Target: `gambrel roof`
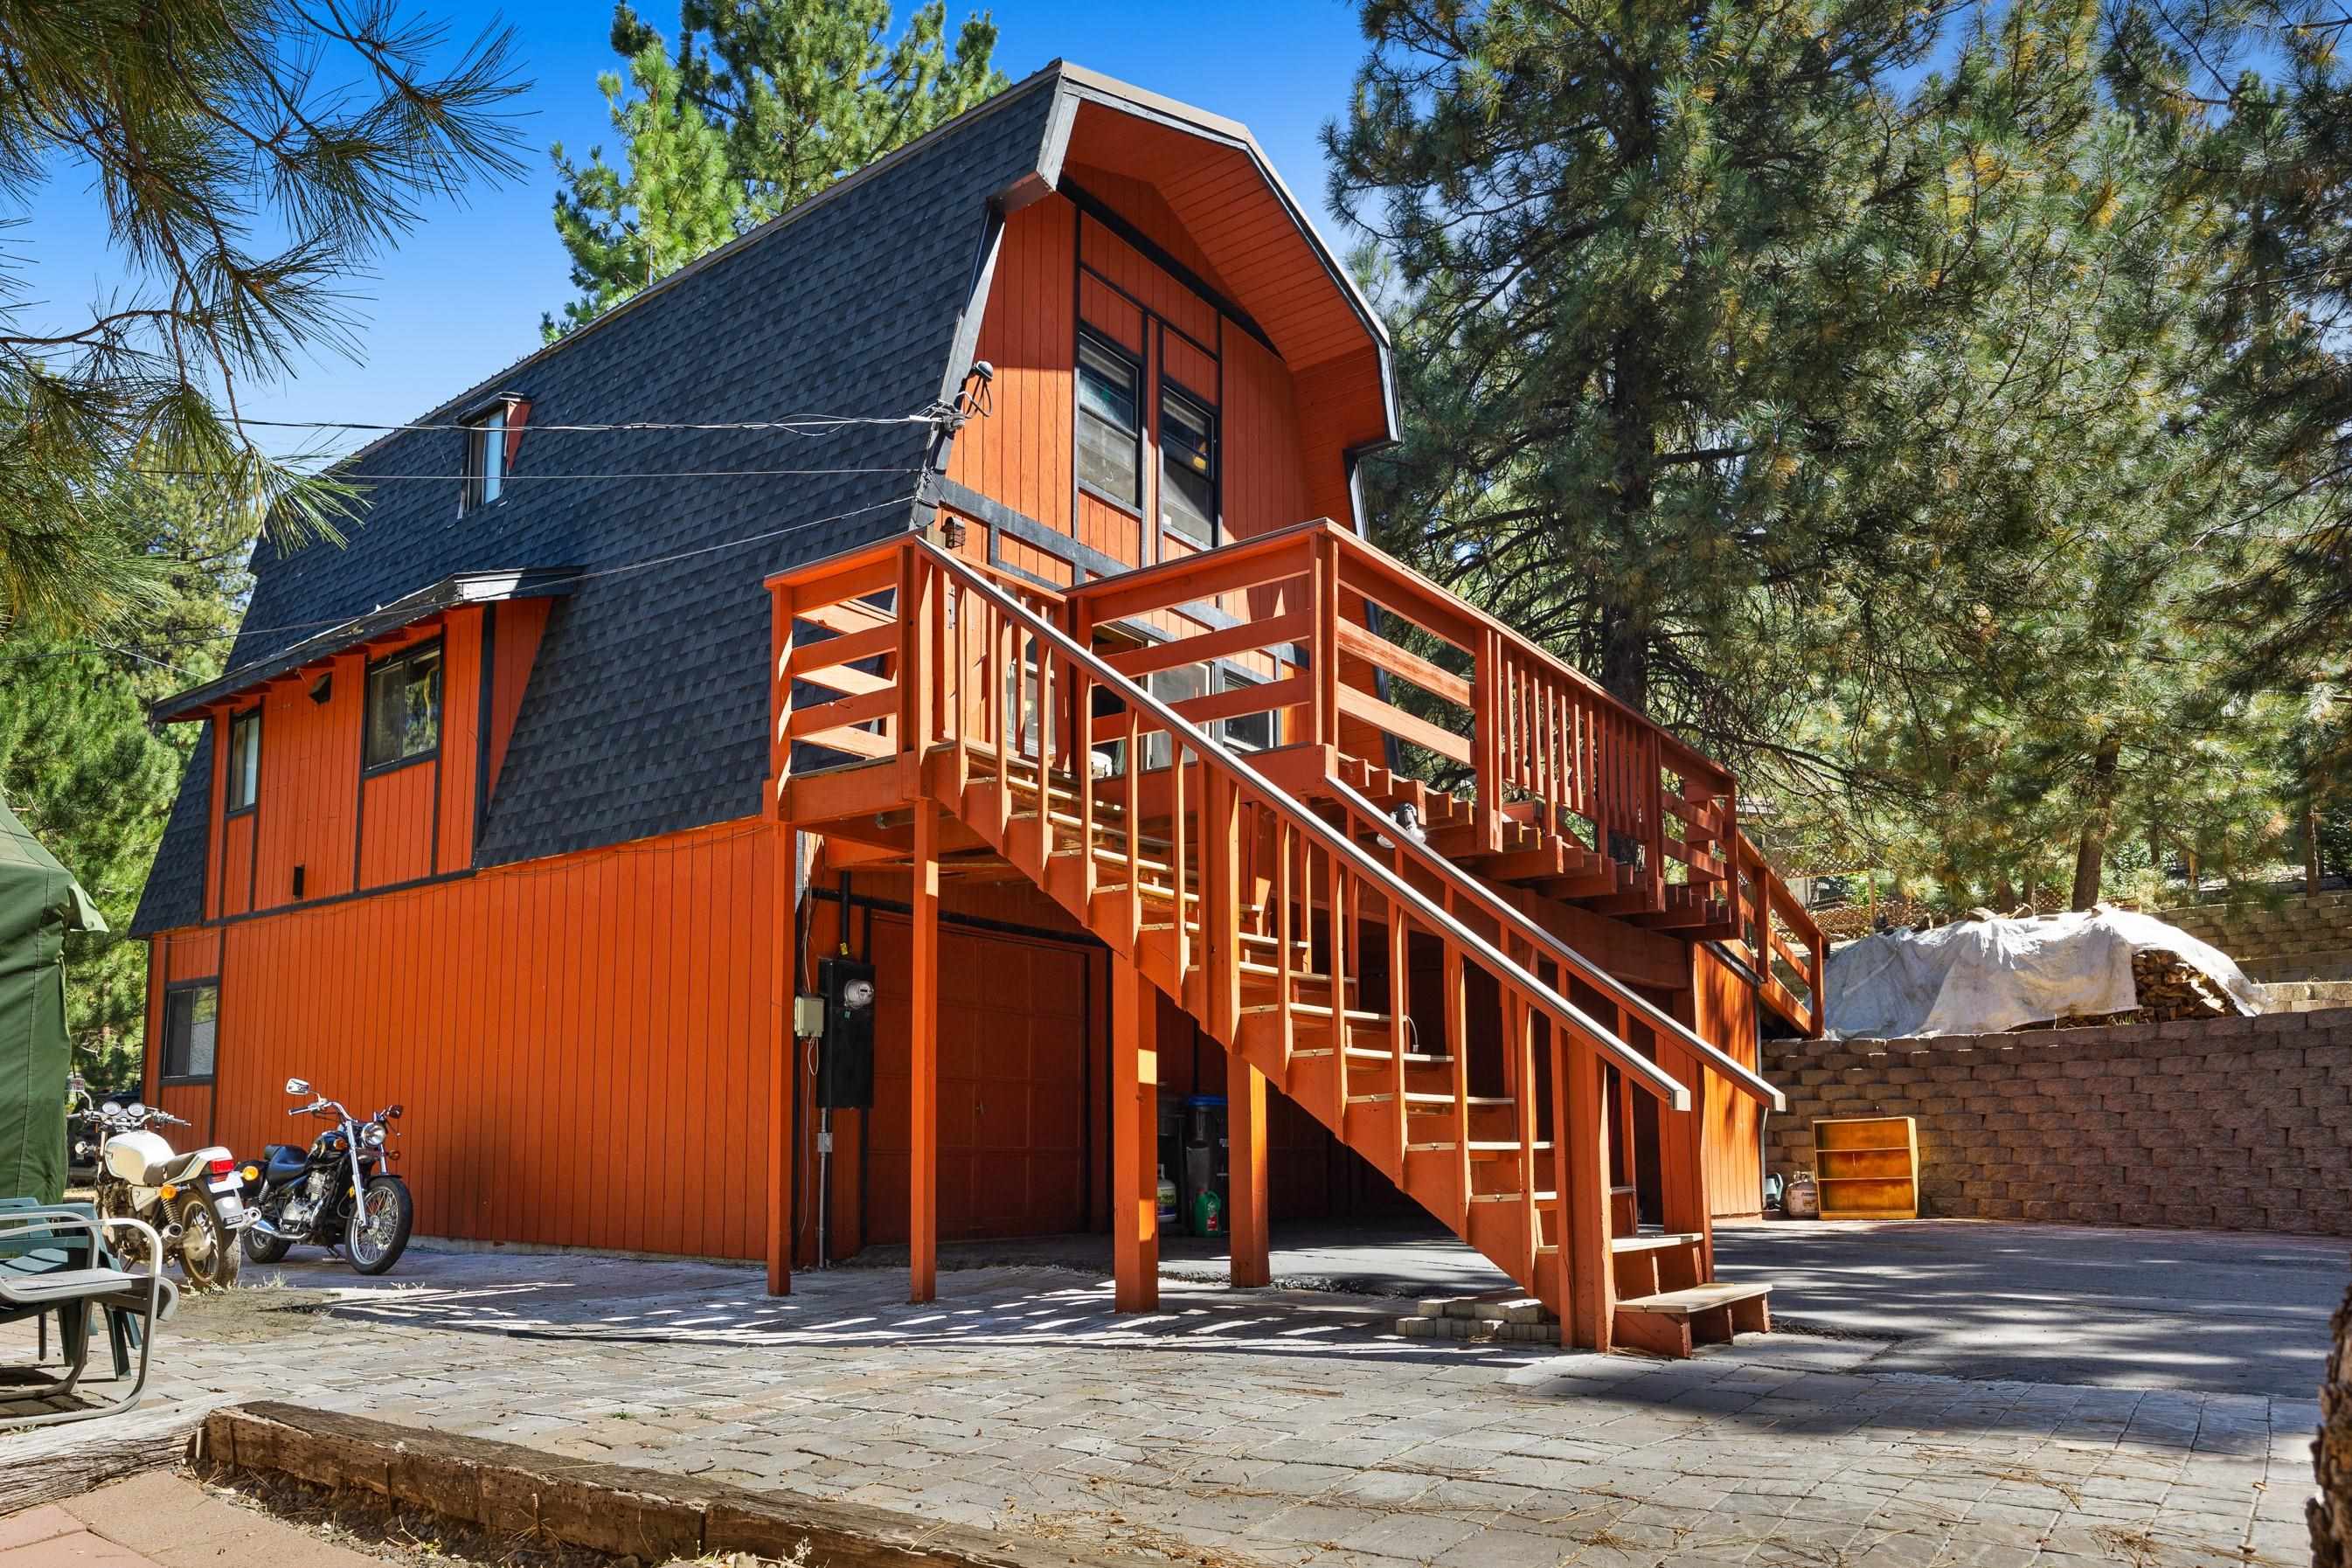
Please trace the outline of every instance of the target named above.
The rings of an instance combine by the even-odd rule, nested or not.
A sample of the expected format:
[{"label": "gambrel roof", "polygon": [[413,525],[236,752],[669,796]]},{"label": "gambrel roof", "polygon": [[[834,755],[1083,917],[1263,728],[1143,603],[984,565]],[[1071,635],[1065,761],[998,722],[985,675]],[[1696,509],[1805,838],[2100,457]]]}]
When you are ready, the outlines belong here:
[{"label": "gambrel roof", "polygon": [[[465,437],[451,429],[395,432],[364,447],[337,471],[368,489],[343,544],[256,550],[254,595],[228,667],[268,668],[322,628],[357,622],[453,575],[560,564],[580,574],[553,607],[474,861],[506,864],[756,815],[766,769],[768,574],[920,523],[916,482],[934,437],[928,423],[849,425],[814,435],[736,429],[568,432],[550,426],[628,423],[734,425],[811,416],[908,416],[953,393],[968,371],[1002,214],[1053,186],[1076,117],[1108,109],[1200,136],[1255,164],[1308,253],[1379,350],[1382,423],[1393,433],[1384,339],[1373,314],[1242,128],[1058,62],[461,394],[415,423],[446,426],[508,395],[530,400],[516,479],[495,503],[458,515],[458,472]],[[201,920],[211,745],[196,747],[132,930],[143,935]],[[608,476],[532,482],[532,474]]]}]

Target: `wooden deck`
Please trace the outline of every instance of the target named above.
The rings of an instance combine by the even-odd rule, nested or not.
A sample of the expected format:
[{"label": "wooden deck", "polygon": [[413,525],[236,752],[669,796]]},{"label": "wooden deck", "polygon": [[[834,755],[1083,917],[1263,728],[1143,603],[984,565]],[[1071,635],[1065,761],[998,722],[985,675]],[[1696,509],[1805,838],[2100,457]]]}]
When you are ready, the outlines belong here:
[{"label": "wooden deck", "polygon": [[[1732,777],[1549,655],[1332,524],[1316,521],[1182,561],[1058,590],[908,537],[776,578],[772,814],[824,839],[828,866],[908,865],[916,925],[914,1292],[933,1289],[925,1061],[940,878],[1016,876],[1034,881],[1113,952],[1114,1196],[1120,1304],[1141,1309],[1155,1298],[1152,988],[1171,996],[1229,1052],[1236,1281],[1265,1274],[1264,1101],[1267,1085],[1288,1096],[1553,1309],[1572,1343],[1650,1342],[1661,1313],[1621,1317],[1620,1281],[1713,1289],[1704,1144],[1706,1087],[1776,1103],[1772,1088],[1651,999],[1642,957],[1717,942],[1755,969],[1760,1000],[1801,1030],[1817,1029],[1822,945],[1818,931],[1738,831]],[[1667,1236],[1636,1247],[1612,1194],[1633,1166],[1635,1112],[1658,1119],[1654,1171]]]}]

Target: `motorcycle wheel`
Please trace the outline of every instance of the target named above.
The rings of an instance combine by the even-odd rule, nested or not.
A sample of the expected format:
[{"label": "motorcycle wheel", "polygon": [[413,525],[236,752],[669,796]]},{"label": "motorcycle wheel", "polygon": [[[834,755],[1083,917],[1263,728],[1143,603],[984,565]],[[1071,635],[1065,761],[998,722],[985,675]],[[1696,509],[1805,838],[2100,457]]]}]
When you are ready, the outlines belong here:
[{"label": "motorcycle wheel", "polygon": [[234,1285],[240,1265],[240,1255],[210,1193],[200,1190],[185,1194],[180,1204],[178,1219],[182,1232],[179,1252],[182,1268],[191,1286],[198,1289],[226,1289]]},{"label": "motorcycle wheel", "polygon": [[345,1252],[356,1272],[373,1277],[388,1271],[400,1258],[409,1239],[413,1222],[413,1201],[404,1183],[390,1175],[381,1174],[370,1178],[359,1197],[347,1234]]},{"label": "motorcycle wheel", "polygon": [[285,1258],[292,1244],[284,1238],[264,1235],[256,1227],[249,1227],[243,1233],[242,1248],[247,1261],[261,1265],[275,1264]]}]

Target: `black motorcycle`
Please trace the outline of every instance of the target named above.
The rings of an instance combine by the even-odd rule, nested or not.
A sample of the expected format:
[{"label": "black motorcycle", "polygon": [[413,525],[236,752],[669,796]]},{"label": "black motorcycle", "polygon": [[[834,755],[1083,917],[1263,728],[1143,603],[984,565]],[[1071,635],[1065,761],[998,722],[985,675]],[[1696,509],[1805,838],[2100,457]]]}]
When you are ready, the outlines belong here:
[{"label": "black motorcycle", "polygon": [[399,1154],[389,1147],[390,1123],[403,1116],[403,1108],[396,1103],[362,1121],[340,1103],[316,1094],[305,1079],[289,1079],[286,1092],[313,1099],[289,1114],[329,1117],[334,1123],[310,1145],[268,1144],[257,1177],[247,1184],[246,1204],[257,1214],[242,1239],[246,1258],[257,1265],[280,1261],[293,1245],[309,1244],[341,1249],[356,1272],[379,1276],[393,1268],[409,1241],[413,1222],[413,1201],[404,1181],[383,1167]]}]

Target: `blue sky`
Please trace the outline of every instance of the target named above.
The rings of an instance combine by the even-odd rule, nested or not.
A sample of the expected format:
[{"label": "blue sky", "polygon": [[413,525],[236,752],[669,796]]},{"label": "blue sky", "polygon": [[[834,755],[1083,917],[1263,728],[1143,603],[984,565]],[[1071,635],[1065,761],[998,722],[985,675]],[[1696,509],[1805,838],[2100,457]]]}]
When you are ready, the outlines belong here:
[{"label": "blue sky", "polygon": [[[519,0],[501,12],[518,32],[520,72],[534,83],[519,103],[530,165],[518,180],[477,188],[464,206],[441,205],[352,289],[359,360],[314,355],[289,381],[247,396],[246,412],[268,417],[391,422],[413,417],[538,345],[540,317],[570,296],[565,258],[548,216],[554,184],[546,148],[560,140],[575,158],[601,142],[612,156],[614,145],[594,77],[616,63],[608,45],[609,0]],[[1059,56],[1248,123],[1293,188],[1343,249],[1347,242],[1323,213],[1324,169],[1317,137],[1322,122],[1342,113],[1364,46],[1353,6],[1336,0],[1266,0],[1258,4],[1100,3],[1097,0],[1017,0],[988,7],[1001,30],[996,62],[1014,80]],[[120,259],[106,251],[103,219],[85,170],[67,168],[38,194],[27,226],[16,230],[11,247],[39,316],[61,318],[128,285]],[[404,0],[404,11],[475,25],[448,0]],[[674,0],[639,0],[647,17],[675,25]],[[950,29],[978,5],[950,0]],[[339,450],[364,438],[336,440]]]}]

